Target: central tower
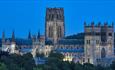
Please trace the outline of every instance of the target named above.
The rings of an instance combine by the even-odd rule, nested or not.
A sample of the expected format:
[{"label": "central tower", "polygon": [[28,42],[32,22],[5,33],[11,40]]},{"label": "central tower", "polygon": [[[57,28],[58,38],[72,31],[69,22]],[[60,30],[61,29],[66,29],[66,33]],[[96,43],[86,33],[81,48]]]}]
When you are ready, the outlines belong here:
[{"label": "central tower", "polygon": [[46,39],[53,41],[53,43],[54,43],[58,42],[56,41],[64,37],[65,33],[64,35],[65,31],[64,18],[64,9],[62,8],[47,8],[46,11],[46,20],[45,24],[46,22],[45,27],[45,35]]}]

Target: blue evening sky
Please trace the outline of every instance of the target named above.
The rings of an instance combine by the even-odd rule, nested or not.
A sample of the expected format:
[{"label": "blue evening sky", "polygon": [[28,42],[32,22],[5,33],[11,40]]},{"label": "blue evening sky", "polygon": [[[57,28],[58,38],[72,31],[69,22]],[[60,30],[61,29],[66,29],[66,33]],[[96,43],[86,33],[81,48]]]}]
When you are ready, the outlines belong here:
[{"label": "blue evening sky", "polygon": [[15,29],[15,33],[16,37],[23,37],[23,38],[28,36],[28,32],[30,29],[32,34],[37,34],[40,28],[41,34],[44,34],[45,30],[45,16],[46,8],[49,7],[62,7],[64,8],[65,22],[66,35],[70,35],[75,34],[81,32],[85,31],[84,30],[83,25],[85,20],[88,24],[89,23],[93,21],[96,23],[101,22],[101,23],[108,22],[110,25],[111,23],[111,22],[115,22],[115,0],[0,0],[0,38],[3,30],[4,30],[6,34],[7,37],[10,37],[13,29],[14,31]]}]

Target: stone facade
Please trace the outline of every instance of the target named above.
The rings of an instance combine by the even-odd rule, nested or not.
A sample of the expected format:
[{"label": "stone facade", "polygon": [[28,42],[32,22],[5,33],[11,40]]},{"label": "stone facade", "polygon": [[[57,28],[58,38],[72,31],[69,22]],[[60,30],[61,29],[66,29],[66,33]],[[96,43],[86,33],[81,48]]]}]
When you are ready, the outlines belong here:
[{"label": "stone facade", "polygon": [[91,23],[91,25],[86,24],[86,21],[84,24],[85,37],[84,42],[85,42],[84,46],[85,50],[84,48],[85,52],[84,51],[85,56],[85,62],[90,62],[88,63],[96,64],[96,65],[101,63],[104,62],[106,63],[106,59],[108,59],[113,58],[114,54],[114,31],[113,22],[112,25],[108,25],[107,23],[104,23],[104,25],[102,25],[99,23],[98,25],[94,25],[94,22]]},{"label": "stone facade", "polygon": [[[83,41],[76,39],[61,39],[63,40],[59,40],[55,47],[55,51],[60,53],[64,55],[64,57],[63,61],[71,61],[69,62],[74,61],[75,63],[78,62],[82,64],[84,62],[82,61],[84,56],[84,48]],[[80,43],[81,43],[81,44],[80,45]]]},{"label": "stone facade", "polygon": [[46,11],[46,20],[45,24],[46,22],[45,27],[45,31],[46,29],[45,34],[46,39],[50,39],[51,40],[55,43],[56,43],[58,39],[63,38],[65,34],[64,35],[65,31],[64,18],[64,12],[63,8],[47,8]]},{"label": "stone facade", "polygon": [[12,34],[12,38],[9,40],[8,38],[6,41],[5,36],[5,32],[2,33],[2,51],[5,51],[11,53],[15,53],[16,52],[15,48],[16,49],[15,37],[14,32],[13,30]]},{"label": "stone facade", "polygon": [[86,24],[86,21],[84,24],[84,33],[83,38],[75,39],[68,39],[64,38],[65,36],[65,32],[64,15],[64,9],[62,8],[47,8],[46,10],[45,35],[41,36],[39,31],[38,34],[38,35],[31,36],[31,34],[29,31],[28,39],[15,39],[14,31],[12,34],[12,38],[8,39],[9,38],[5,38],[5,34],[3,31],[2,36],[2,51],[6,51],[10,53],[17,53],[18,50],[18,53],[23,55],[24,54],[29,52],[34,56],[32,57],[36,57],[36,53],[43,53],[47,58],[51,51],[58,52],[64,55],[65,56],[63,60],[66,61],[74,61],[75,63],[78,62],[82,64],[85,63],[90,63],[96,65],[98,64],[107,65],[111,64],[112,60],[115,60],[114,53],[114,26],[112,22],[112,25],[108,25],[107,23],[104,23],[104,25],[102,25],[99,23],[96,25],[95,26],[93,21],[90,25]]}]

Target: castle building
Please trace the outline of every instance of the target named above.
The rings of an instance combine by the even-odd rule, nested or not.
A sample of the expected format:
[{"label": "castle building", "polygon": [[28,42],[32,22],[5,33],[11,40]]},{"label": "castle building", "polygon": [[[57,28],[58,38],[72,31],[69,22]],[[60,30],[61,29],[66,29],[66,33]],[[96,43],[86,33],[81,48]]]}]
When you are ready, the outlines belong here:
[{"label": "castle building", "polygon": [[94,25],[94,22],[91,23],[91,25],[86,24],[86,23],[85,21],[84,26],[85,37],[84,42],[85,42],[84,46],[85,62],[91,63],[94,64],[100,64],[104,63],[105,65],[110,63],[107,62],[111,62],[112,57],[113,59],[114,53],[114,26],[112,22],[112,25],[108,25],[107,23],[104,23],[104,25],[101,25],[101,23],[98,23],[98,25]]},{"label": "castle building", "polygon": [[58,39],[64,38],[65,34],[64,35],[65,31],[64,18],[64,12],[63,8],[47,8],[46,11],[46,16],[45,29],[45,35],[46,39],[51,40],[55,43],[56,43]]}]

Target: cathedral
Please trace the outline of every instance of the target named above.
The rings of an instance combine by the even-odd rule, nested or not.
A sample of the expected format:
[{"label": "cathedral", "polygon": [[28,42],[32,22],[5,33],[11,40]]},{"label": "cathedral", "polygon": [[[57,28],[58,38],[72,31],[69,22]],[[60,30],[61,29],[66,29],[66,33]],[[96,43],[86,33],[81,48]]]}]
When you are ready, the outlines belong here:
[{"label": "cathedral", "polygon": [[27,39],[16,39],[15,37],[14,30],[12,33],[12,38],[5,38],[5,32],[2,33],[2,41],[1,39],[2,47],[2,51],[6,51],[10,53],[10,54],[14,53],[21,54],[21,55],[25,54],[29,52],[34,56],[32,57],[36,57],[36,53],[43,53],[47,58],[51,51],[58,52],[64,55],[64,57],[63,61],[72,61],[76,63],[78,62],[82,64],[85,63],[90,63],[96,65],[100,64],[104,66],[110,65],[113,60],[115,60],[114,49],[114,25],[113,23],[109,24],[106,22],[103,24],[102,24],[99,22],[98,24],[94,24],[94,22],[92,22],[89,24],[88,25],[85,21],[84,24],[84,33],[82,33],[82,37],[78,38],[66,38],[65,35],[65,24],[64,9],[62,8],[48,8],[46,9],[45,24],[45,35],[40,35],[40,32],[38,32],[38,34],[32,36],[30,31]]},{"label": "cathedral", "polygon": [[89,63],[97,65],[98,64],[107,65],[111,63],[113,59],[114,60],[115,59],[114,54],[114,25],[112,22],[110,26],[106,21],[103,25],[99,22],[96,26],[94,23],[95,22],[89,23],[91,24],[86,24],[86,22],[84,22],[84,39],[81,39],[79,40],[75,38],[76,39],[65,39],[64,35],[65,30],[64,30],[65,28],[64,19],[65,21],[64,16],[64,12],[63,8],[47,8],[46,13],[46,32],[45,30],[46,34],[46,40],[48,39],[53,43],[51,44],[50,42],[50,46],[51,45],[54,47],[53,50],[61,53],[65,56],[64,61],[73,61],[78,62],[83,64],[84,63]]}]

